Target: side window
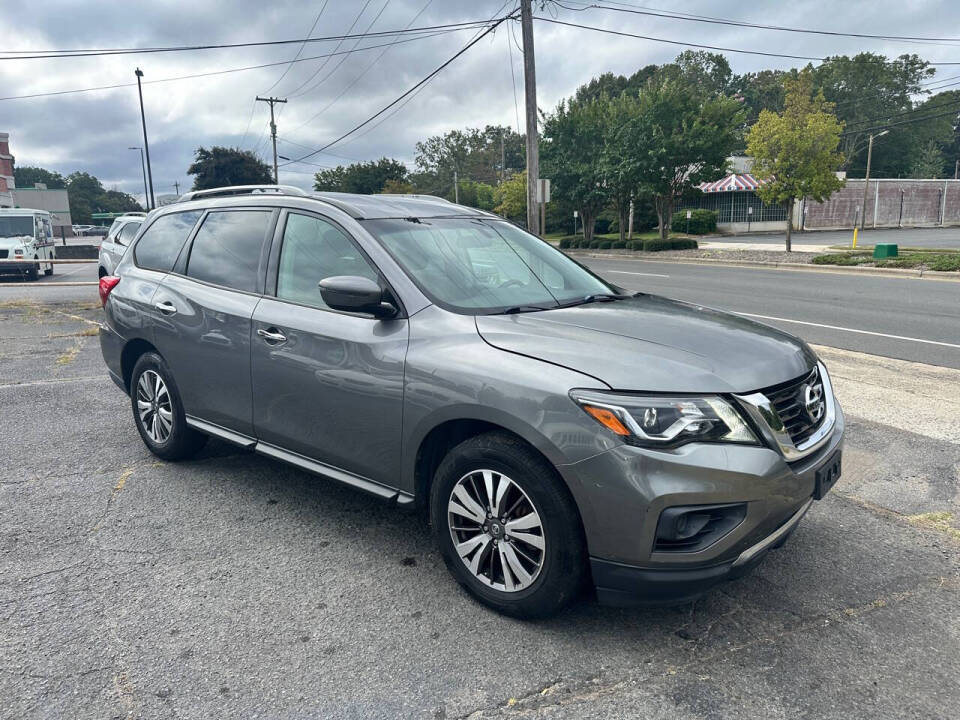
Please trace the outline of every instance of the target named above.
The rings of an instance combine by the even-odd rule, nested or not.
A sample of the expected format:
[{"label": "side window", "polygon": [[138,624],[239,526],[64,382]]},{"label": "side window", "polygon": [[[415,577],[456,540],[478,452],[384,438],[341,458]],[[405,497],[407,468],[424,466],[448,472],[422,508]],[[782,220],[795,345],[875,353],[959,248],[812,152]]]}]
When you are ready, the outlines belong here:
[{"label": "side window", "polygon": [[135,247],[134,258],[137,265],[147,269],[169,272],[192,229],[203,213],[199,210],[163,215],[149,226]]},{"label": "side window", "polygon": [[287,218],[281,250],[277,283],[277,298],[326,309],[317,284],[323,279],[332,276],[361,276],[379,282],[379,275],[345,233],[330,222],[314,217],[290,213]]},{"label": "side window", "polygon": [[115,240],[119,245],[126,246],[132,241],[140,227],[141,223],[137,222],[127,222],[122,228],[115,238]]},{"label": "side window", "polygon": [[193,242],[185,274],[195,279],[244,291],[253,292],[257,291],[261,260],[272,211],[250,211],[239,210],[212,212],[206,217]]}]

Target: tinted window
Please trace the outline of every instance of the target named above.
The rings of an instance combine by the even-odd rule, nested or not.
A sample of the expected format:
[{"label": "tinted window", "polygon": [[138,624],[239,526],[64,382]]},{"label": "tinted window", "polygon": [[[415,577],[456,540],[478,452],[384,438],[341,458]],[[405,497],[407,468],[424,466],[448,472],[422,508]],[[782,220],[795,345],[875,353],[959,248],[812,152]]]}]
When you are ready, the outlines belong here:
[{"label": "tinted window", "polygon": [[290,213],[285,227],[278,274],[277,297],[283,299],[322,308],[326,307],[319,292],[318,283],[325,278],[335,276],[359,276],[378,281],[378,274],[344,232],[331,223],[318,218]]},{"label": "tinted window", "polygon": [[128,245],[135,236],[141,224],[140,222],[129,222],[125,224],[116,237],[116,242],[122,245]]},{"label": "tinted window", "polygon": [[272,211],[224,211],[209,213],[196,235],[190,253],[186,274],[195,279],[244,291],[255,292],[258,288],[259,271],[267,231],[271,217]]},{"label": "tinted window", "polygon": [[171,269],[190,232],[202,214],[201,210],[167,214],[162,216],[152,223],[138,242],[135,251],[135,261],[139,267],[167,272]]}]

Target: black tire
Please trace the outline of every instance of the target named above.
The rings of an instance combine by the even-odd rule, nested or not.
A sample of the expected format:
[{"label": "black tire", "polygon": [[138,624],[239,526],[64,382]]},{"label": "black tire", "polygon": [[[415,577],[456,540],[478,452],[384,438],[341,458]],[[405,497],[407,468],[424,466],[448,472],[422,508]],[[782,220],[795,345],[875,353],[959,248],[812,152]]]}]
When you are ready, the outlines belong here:
[{"label": "black tire", "polygon": [[[52,276],[54,273],[54,266],[51,262],[50,267],[44,270],[44,275],[47,276]],[[51,258],[48,258],[52,260],[55,259],[55,255],[51,254]]]},{"label": "black tire", "polygon": [[[28,269],[27,274],[27,279],[30,281],[36,281],[39,279],[40,269],[40,263],[37,261]],[[38,260],[38,258],[34,258],[34,260]]]},{"label": "black tire", "polygon": [[[144,443],[151,452],[164,460],[173,461],[189,458],[197,453],[206,443],[208,436],[189,427],[186,423],[183,406],[175,380],[162,357],[155,352],[147,352],[138,359],[131,375],[130,391],[131,403],[135,424]],[[155,440],[145,426],[138,408],[138,390],[141,378],[148,371],[157,374],[166,387],[172,418],[171,427],[162,441]]]},{"label": "black tire", "polygon": [[[580,518],[574,503],[556,470],[541,456],[519,438],[503,432],[490,432],[469,439],[454,447],[443,460],[435,473],[430,495],[430,517],[435,540],[447,567],[461,585],[479,601],[504,614],[523,619],[545,618],[557,614],[580,594],[586,574],[586,553]],[[540,556],[539,571],[529,586],[512,592],[496,588],[476,576],[457,552],[449,520],[448,504],[455,488],[461,479],[478,470],[489,470],[508,478],[525,494],[540,517],[545,546]],[[492,560],[489,575],[494,575],[497,561]]]}]

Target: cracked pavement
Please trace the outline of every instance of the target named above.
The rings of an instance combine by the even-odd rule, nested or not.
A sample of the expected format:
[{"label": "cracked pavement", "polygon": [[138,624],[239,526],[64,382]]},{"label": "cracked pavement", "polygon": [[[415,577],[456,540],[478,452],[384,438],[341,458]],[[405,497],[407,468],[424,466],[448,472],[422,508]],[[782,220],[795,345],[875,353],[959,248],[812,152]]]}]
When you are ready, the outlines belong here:
[{"label": "cracked pavement", "polygon": [[[97,338],[85,333],[100,316],[95,302],[56,305],[0,303],[0,628],[0,718],[713,718],[956,718],[960,712],[960,539],[954,534],[960,509],[960,444],[949,438],[960,387],[960,372],[818,347],[834,376],[850,420],[843,477],[825,500],[815,504],[785,547],[771,554],[751,576],[722,586],[696,602],[670,608],[625,610],[600,607],[588,599],[548,622],[526,623],[498,616],[471,601],[450,578],[419,518],[326,480],[212,440],[198,459],[178,464],[159,462],[144,449],[131,421],[129,404],[104,373]],[[904,377],[899,415],[858,385],[879,377]],[[906,430],[904,412],[922,411],[921,433]]]}]

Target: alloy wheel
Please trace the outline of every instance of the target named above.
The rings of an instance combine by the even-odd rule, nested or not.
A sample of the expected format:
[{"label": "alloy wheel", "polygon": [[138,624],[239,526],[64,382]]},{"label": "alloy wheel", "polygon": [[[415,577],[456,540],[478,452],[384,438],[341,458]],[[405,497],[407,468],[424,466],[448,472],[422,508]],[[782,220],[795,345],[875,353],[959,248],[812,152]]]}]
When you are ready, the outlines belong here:
[{"label": "alloy wheel", "polygon": [[472,575],[487,586],[506,592],[515,592],[527,588],[535,581],[543,566],[546,540],[540,515],[530,498],[517,483],[505,475],[493,470],[483,469],[472,471],[461,478],[454,486],[448,501],[448,523],[455,550]]},{"label": "alloy wheel", "polygon": [[173,411],[169,392],[165,383],[158,373],[153,370],[145,370],[140,376],[137,388],[137,406],[140,419],[143,429],[153,442],[160,444],[164,443],[170,435],[173,423]]}]

